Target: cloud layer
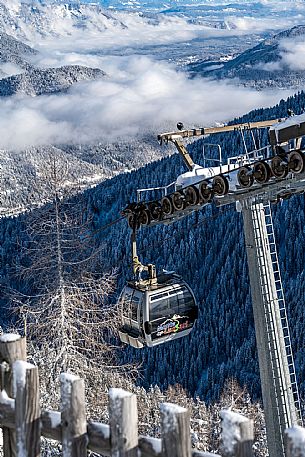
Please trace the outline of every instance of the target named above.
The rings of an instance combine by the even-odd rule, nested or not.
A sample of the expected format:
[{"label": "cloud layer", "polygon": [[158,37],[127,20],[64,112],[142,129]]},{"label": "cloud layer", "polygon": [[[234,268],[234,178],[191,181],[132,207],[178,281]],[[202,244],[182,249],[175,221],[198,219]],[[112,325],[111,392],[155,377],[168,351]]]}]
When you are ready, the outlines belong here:
[{"label": "cloud layer", "polygon": [[155,62],[145,57],[134,57],[130,59],[121,58],[110,62],[108,70],[112,69],[112,77],[92,82],[80,83],[72,87],[67,94],[35,97],[16,96],[1,100],[0,111],[0,149],[22,149],[31,145],[70,143],[81,143],[116,140],[141,134],[149,131],[157,134],[165,128],[175,128],[176,121],[184,121],[190,125],[212,125],[216,122],[225,122],[258,106],[270,106],[288,93],[262,92],[236,87],[225,82],[215,82],[201,79],[189,80],[184,73],[178,71],[171,65]]},{"label": "cloud layer", "polygon": [[[93,9],[87,13],[85,27],[78,27],[74,24],[84,25],[83,17],[74,17],[62,4],[55,7],[43,6],[39,18],[34,15],[32,26],[17,22],[16,30],[22,31],[42,53],[34,58],[37,65],[45,67],[75,64],[101,68],[109,74],[108,78],[92,82],[80,83],[72,87],[66,94],[37,97],[17,96],[0,100],[0,149],[21,149],[33,145],[110,141],[133,136],[149,131],[157,134],[165,128],[174,128],[178,120],[191,125],[212,125],[216,122],[224,122],[253,108],[272,105],[289,93],[281,91],[260,92],[235,86],[227,82],[216,82],[200,79],[189,80],[186,75],[167,63],[160,63],[146,57],[115,57],[115,54],[123,54],[126,49],[147,51],[147,46],[166,45],[166,50],[171,49],[171,43],[190,42],[190,56],[192,52],[191,39],[205,39],[209,37],[224,37],[290,26],[298,19],[305,17],[305,3],[294,1],[295,11],[292,15],[290,2],[272,2],[265,0],[260,3],[273,11],[273,16],[257,18],[241,16],[238,12],[233,16],[232,8],[223,13],[223,17],[234,29],[218,29],[190,21],[186,18],[166,15],[148,16],[123,12],[111,13],[111,17],[96,14]],[[18,0],[11,4],[18,12],[17,21],[22,17]],[[43,40],[39,30],[48,32]],[[221,17],[216,14],[215,21]],[[299,53],[300,49],[294,48]]]}]

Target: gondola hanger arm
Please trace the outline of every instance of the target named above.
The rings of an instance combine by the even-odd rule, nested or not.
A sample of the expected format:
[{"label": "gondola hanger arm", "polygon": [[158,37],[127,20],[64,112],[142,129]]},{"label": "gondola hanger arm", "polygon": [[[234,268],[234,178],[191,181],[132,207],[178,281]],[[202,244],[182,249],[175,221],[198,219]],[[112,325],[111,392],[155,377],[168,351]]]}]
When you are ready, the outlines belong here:
[{"label": "gondola hanger arm", "polygon": [[[132,267],[134,275],[138,278],[139,282],[144,282],[142,283],[148,282],[149,284],[153,284],[157,282],[156,270],[155,265],[151,264],[145,265],[141,263],[137,254],[136,234],[136,230],[133,230],[131,236],[132,258]],[[148,279],[144,281],[141,277],[141,273],[145,270],[148,274]]]}]

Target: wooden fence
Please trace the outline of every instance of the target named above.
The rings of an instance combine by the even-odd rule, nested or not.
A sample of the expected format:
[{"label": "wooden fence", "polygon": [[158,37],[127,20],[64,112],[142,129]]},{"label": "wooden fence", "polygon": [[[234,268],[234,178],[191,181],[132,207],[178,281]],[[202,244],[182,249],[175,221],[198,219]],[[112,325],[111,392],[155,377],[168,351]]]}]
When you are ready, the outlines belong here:
[{"label": "wooden fence", "polygon": [[[40,453],[40,440],[41,436],[55,440],[62,443],[62,457],[86,457],[88,450],[110,457],[221,457],[216,455],[191,449],[190,424],[190,416],[188,410],[179,406],[167,403],[161,404],[161,439],[138,435],[137,399],[135,395],[120,389],[109,389],[109,425],[86,420],[84,381],[76,376],[65,374],[61,375],[61,411],[40,411],[38,368],[26,362],[26,341],[18,335],[5,334],[0,337],[1,392],[0,397],[0,426],[3,430],[3,449],[4,457],[38,457]],[[253,421],[225,409],[221,412],[222,422],[222,457],[252,457],[253,431]],[[296,427],[286,431],[286,457],[305,457],[305,429]]]}]

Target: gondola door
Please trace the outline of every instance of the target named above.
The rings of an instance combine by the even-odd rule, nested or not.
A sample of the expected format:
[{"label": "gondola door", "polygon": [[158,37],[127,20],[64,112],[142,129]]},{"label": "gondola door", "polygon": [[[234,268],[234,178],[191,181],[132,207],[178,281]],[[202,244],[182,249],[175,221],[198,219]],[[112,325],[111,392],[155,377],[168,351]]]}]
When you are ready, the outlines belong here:
[{"label": "gondola door", "polygon": [[148,305],[149,310],[148,313],[149,318],[149,322],[146,322],[144,327],[146,335],[146,341],[148,346],[153,346],[162,342],[163,342],[165,335],[161,330],[162,325],[169,326],[168,330],[170,333],[169,327],[174,325],[173,321],[170,318],[170,302],[169,298],[168,291],[165,291],[157,294],[150,295]]},{"label": "gondola door", "polygon": [[142,307],[143,305],[143,293],[139,291],[132,288],[126,287],[123,298],[123,327],[121,328],[120,337],[122,341],[134,347],[139,348],[143,347],[143,338],[142,331],[140,323],[143,315]]},{"label": "gondola door", "polygon": [[130,300],[130,308],[129,312],[130,320],[130,327],[134,330],[140,332],[140,323],[139,325],[140,319],[140,311],[142,304],[143,295],[140,291],[134,290]]}]

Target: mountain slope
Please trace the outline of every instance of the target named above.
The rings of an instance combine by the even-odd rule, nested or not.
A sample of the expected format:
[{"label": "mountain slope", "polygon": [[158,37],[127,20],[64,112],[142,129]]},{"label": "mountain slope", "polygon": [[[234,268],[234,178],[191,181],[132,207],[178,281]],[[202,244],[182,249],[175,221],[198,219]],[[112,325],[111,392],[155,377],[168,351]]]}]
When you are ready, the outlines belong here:
[{"label": "mountain slope", "polygon": [[[220,79],[229,78],[239,78],[242,84],[261,88],[266,87],[293,87],[297,88],[302,87],[305,83],[305,70],[299,70],[292,69],[282,61],[285,50],[282,49],[283,40],[290,40],[292,44],[296,39],[305,39],[305,25],[300,25],[281,32],[265,40],[256,46],[242,53],[233,59],[225,62],[211,62],[205,61],[189,65],[188,69],[194,75],[198,75]],[[269,64],[276,64],[281,63],[279,66]]]},{"label": "mountain slope", "polygon": [[49,191],[47,186],[43,177],[46,164],[52,160],[56,162],[58,167],[64,170],[69,163],[69,176],[67,176],[67,187],[73,192],[78,191],[82,188],[86,188],[109,177],[109,173],[105,173],[101,166],[95,165],[75,157],[61,149],[51,146],[36,148],[29,148],[20,152],[0,150],[0,172],[3,178],[0,183],[0,199],[1,203],[0,214],[0,218],[7,214],[15,214],[38,207],[49,199]]},{"label": "mountain slope", "polygon": [[4,32],[0,32],[0,61],[3,62],[7,59],[11,59],[11,58],[29,55],[33,55],[37,54],[37,51],[20,41],[16,39]]},{"label": "mountain slope", "polygon": [[[30,71],[34,67],[28,62],[27,56],[36,55],[37,51],[18,40],[9,35],[4,32],[0,32],[0,68],[5,64],[12,64],[22,70]],[[5,71],[1,73],[5,76]]]},{"label": "mountain slope", "polygon": [[280,46],[283,39],[292,39],[298,37],[305,38],[305,25],[299,25],[288,30],[280,32],[272,37],[265,40],[258,45],[244,52],[235,58],[225,63],[221,73],[225,76],[227,75],[233,77],[239,70],[260,65],[265,63],[276,62],[281,59],[282,53]]},{"label": "mountain slope", "polygon": [[[124,141],[120,142],[79,145],[44,146],[28,148],[21,151],[14,151],[0,150],[0,173],[3,178],[0,184],[0,217],[11,214],[15,215],[26,210],[30,210],[38,206],[48,198],[48,191],[41,178],[44,172],[45,163],[55,156],[57,161],[63,167],[69,162],[70,172],[68,187],[72,192],[78,192],[82,189],[88,188],[121,173],[128,172],[166,155],[170,152],[160,148],[154,137],[148,135],[144,137],[135,138],[128,142]],[[36,189],[40,189],[38,195]]]},{"label": "mountain slope", "polygon": [[65,66],[57,68],[39,69],[32,69],[21,74],[1,79],[0,82],[0,96],[10,96],[19,93],[23,93],[29,95],[40,95],[61,92],[65,91],[72,85],[78,82],[100,78],[106,75],[102,70],[74,65],[72,66]]}]

